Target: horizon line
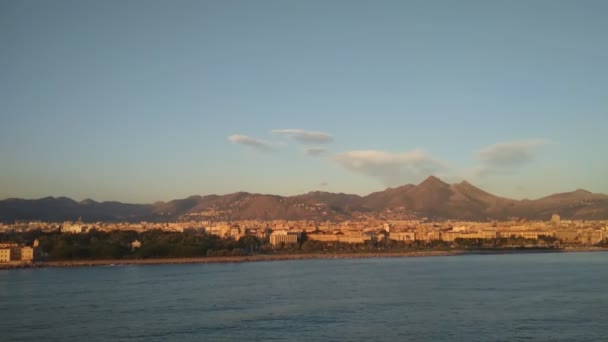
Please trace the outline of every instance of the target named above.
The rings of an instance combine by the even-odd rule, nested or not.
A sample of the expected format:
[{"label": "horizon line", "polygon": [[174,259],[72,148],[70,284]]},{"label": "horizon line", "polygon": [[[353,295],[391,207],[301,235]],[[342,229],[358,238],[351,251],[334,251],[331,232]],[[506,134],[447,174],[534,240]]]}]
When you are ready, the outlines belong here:
[{"label": "horizon line", "polygon": [[535,198],[527,198],[517,199],[496,195],[476,186],[472,183],[466,180],[453,183],[448,183],[431,174],[418,184],[408,183],[393,187],[387,187],[382,190],[373,191],[365,195],[343,192],[335,192],[319,190],[311,190],[307,192],[290,195],[280,195],[271,193],[251,192],[243,190],[220,194],[216,193],[206,194],[196,194],[181,198],[174,198],[167,201],[159,200],[145,203],[139,202],[129,202],[117,200],[107,200],[97,201],[90,197],[86,197],[80,200],[67,196],[55,196],[51,195],[37,198],[9,197],[0,200],[1,201],[20,200],[31,201],[47,199],[67,199],[75,202],[79,204],[86,201],[92,201],[96,203],[109,203],[114,202],[123,204],[142,205],[153,205],[159,203],[169,203],[173,201],[186,199],[194,197],[222,196],[226,196],[243,193],[244,194],[266,196],[289,197],[295,197],[305,195],[312,193],[326,193],[339,195],[339,194],[362,197],[362,198],[376,193],[407,186],[417,187],[430,180],[436,180],[449,186],[463,184],[468,184],[493,196],[514,201],[536,200],[555,195],[564,194],[582,191],[595,195],[608,195],[600,192],[596,193],[585,189],[579,188],[569,191],[556,192]]}]

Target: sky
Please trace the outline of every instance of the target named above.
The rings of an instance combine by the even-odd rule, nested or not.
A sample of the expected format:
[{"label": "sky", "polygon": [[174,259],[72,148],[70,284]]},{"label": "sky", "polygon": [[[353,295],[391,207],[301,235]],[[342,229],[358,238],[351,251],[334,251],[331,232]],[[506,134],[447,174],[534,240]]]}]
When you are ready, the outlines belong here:
[{"label": "sky", "polygon": [[224,194],[239,191],[292,195],[316,190],[362,194],[410,183],[417,184],[431,174],[451,183],[466,180],[494,194],[512,198],[534,198],[581,188],[594,192],[608,193],[608,1],[356,1],[270,1],[94,0],[64,1],[0,0],[0,197],[38,198],[49,196],[148,203],[202,194]]}]

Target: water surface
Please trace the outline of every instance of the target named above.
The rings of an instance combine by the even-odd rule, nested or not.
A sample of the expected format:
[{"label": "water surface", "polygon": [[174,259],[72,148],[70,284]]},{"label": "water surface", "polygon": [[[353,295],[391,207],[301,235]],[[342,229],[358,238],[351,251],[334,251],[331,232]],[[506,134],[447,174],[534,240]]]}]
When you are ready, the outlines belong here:
[{"label": "water surface", "polygon": [[168,265],[26,269],[0,271],[0,332],[2,341],[199,341],[277,340],[282,341],[600,341],[606,341],[608,334],[608,253],[552,253],[548,254],[485,255],[406,258],[303,260],[226,264]]}]

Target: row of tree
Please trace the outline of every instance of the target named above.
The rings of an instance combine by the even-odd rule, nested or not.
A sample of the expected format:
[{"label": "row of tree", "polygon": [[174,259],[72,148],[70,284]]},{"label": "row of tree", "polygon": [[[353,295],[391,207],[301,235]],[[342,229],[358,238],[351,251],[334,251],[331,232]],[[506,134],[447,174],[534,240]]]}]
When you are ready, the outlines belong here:
[{"label": "row of tree", "polygon": [[[157,230],[152,230],[140,233],[133,231],[113,231],[109,232],[92,230],[87,233],[79,234],[62,234],[58,232],[50,232],[33,231],[22,233],[0,233],[0,241],[7,241],[30,245],[37,239],[41,253],[48,260],[97,259],[152,258],[180,258],[214,256],[238,256],[258,251],[262,244],[258,238],[253,236],[246,236],[237,241],[232,239],[223,239],[217,236],[203,233],[191,232],[180,233]],[[141,247],[135,248],[131,245],[135,241],[141,242]]]},{"label": "row of tree", "polygon": [[[109,232],[93,230],[82,234],[62,234],[58,232],[44,232],[36,230],[22,233],[12,232],[0,233],[0,241],[7,241],[30,245],[37,239],[43,256],[48,260],[152,258],[181,258],[215,256],[236,256],[256,254],[315,253],[393,252],[426,249],[442,249],[457,248],[464,249],[497,248],[516,246],[555,246],[556,238],[546,237],[538,240],[521,238],[481,239],[456,239],[453,243],[437,240],[428,242],[418,241],[409,242],[388,240],[388,239],[368,241],[362,244],[355,244],[336,242],[325,242],[306,239],[305,233],[297,244],[271,246],[267,241],[254,236],[244,236],[238,240],[221,238],[217,236],[194,230],[187,231],[183,233],[154,230],[143,232],[117,230]],[[136,240],[142,245],[135,249],[132,244]]]}]

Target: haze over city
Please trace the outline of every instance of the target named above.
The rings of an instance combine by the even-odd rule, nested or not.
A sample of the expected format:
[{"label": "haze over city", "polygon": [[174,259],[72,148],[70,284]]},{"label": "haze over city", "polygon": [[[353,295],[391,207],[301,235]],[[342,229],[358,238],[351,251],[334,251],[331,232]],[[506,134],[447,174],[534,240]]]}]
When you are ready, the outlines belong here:
[{"label": "haze over city", "polygon": [[519,199],[532,198],[583,188],[596,193],[608,193],[608,169],[606,129],[608,125],[608,41],[607,1],[565,2],[546,1],[514,2],[461,1],[452,3],[387,1],[380,4],[359,1],[247,2],[154,1],[52,2],[4,1],[0,3],[0,43],[3,49],[0,59],[0,197],[37,198],[51,196],[146,203],[195,195],[243,191],[291,195],[316,190],[362,194],[410,183],[417,184],[432,174],[448,182],[467,180],[496,195]]}]

